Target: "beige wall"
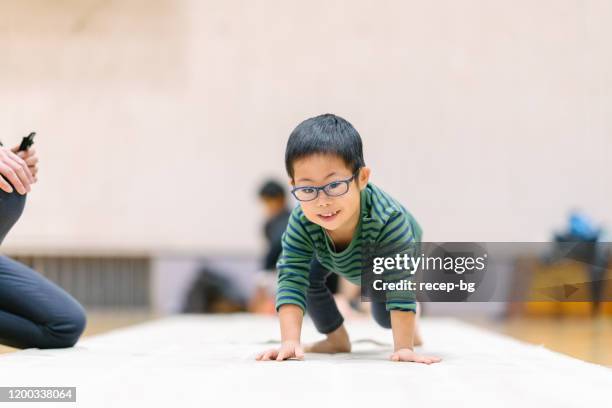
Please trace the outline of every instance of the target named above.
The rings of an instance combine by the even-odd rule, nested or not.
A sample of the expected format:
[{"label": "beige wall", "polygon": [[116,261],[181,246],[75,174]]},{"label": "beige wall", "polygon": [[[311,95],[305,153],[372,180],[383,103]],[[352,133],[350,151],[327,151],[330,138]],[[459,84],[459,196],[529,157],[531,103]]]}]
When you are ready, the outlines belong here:
[{"label": "beige wall", "polygon": [[300,120],[326,111],[347,117],[361,132],[374,181],[403,201],[424,226],[426,240],[545,240],[563,223],[568,209],[576,205],[612,225],[612,46],[612,3],[608,1],[493,1],[489,0],[387,1],[161,1],[25,0],[17,2],[0,1],[0,140],[16,142],[31,129],[39,132],[37,143],[42,162],[39,184],[31,195],[25,215],[6,241],[6,247],[216,250],[256,251],[259,247],[260,210],[253,198],[260,179],[273,174],[284,178],[283,155],[287,135]]}]

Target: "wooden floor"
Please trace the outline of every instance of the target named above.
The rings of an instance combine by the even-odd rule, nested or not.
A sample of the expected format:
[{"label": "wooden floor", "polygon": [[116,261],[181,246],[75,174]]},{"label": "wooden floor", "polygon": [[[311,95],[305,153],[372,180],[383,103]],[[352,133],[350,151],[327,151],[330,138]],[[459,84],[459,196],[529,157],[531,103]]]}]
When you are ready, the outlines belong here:
[{"label": "wooden floor", "polygon": [[[612,367],[612,317],[607,317],[595,318],[518,318],[497,321],[484,319],[461,319],[469,323],[531,343],[543,345],[548,348],[583,360]],[[96,335],[111,330],[136,324],[154,319],[154,316],[146,312],[91,312],[88,317],[88,324],[84,336]],[[0,354],[16,350],[5,346],[0,346]]]},{"label": "wooden floor", "polygon": [[530,343],[543,345],[547,348],[587,361],[607,366],[612,368],[612,317],[608,316],[589,318],[515,318],[497,321],[478,319],[462,319],[465,321]]}]

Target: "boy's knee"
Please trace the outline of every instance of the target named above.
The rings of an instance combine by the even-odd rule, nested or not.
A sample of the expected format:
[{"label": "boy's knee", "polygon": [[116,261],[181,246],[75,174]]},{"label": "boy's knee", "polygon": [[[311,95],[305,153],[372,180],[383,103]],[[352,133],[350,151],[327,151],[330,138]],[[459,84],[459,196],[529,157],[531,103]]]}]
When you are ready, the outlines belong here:
[{"label": "boy's knee", "polygon": [[373,317],[377,324],[382,327],[386,329],[390,329],[392,327],[391,324],[390,312],[386,310],[384,304],[373,303],[371,309]]},{"label": "boy's knee", "polygon": [[378,325],[386,329],[391,329],[392,327],[391,323],[390,318],[386,318],[383,316],[374,316],[374,318]]}]

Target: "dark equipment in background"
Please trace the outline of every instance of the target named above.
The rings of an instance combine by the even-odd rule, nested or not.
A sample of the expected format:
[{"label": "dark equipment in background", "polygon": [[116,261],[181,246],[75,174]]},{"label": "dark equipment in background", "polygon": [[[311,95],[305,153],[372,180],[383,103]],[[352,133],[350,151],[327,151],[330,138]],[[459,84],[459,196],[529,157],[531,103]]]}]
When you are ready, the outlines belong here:
[{"label": "dark equipment in background", "polygon": [[182,312],[185,313],[224,313],[241,312],[246,311],[246,300],[241,297],[240,293],[230,280],[221,273],[207,267],[203,267],[199,272],[197,277],[188,291]]}]

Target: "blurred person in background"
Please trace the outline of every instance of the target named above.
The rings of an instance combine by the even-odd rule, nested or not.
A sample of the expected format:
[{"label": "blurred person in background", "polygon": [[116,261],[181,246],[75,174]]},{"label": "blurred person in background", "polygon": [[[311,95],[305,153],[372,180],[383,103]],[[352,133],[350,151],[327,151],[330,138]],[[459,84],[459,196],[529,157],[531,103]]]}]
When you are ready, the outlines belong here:
[{"label": "blurred person in background", "polygon": [[[4,256],[0,256],[0,344],[18,348],[61,348],[72,347],[79,339],[86,325],[86,316],[83,307],[65,291],[29,267]],[[21,215],[25,206],[26,196],[31,190],[31,186],[37,181],[38,159],[34,149],[20,151],[19,146],[11,149],[5,147],[0,144],[0,244]]]},{"label": "blurred person in background", "polygon": [[269,180],[263,184],[259,191],[259,197],[263,206],[266,217],[266,220],[263,229],[267,244],[267,250],[263,260],[263,269],[270,272],[275,270],[277,261],[282,251],[281,238],[286,228],[290,213],[287,202],[285,190],[281,184],[273,180]]},{"label": "blurred person in background", "polygon": [[283,186],[278,182],[274,180],[266,180],[259,189],[258,196],[263,208],[266,219],[263,226],[263,232],[266,242],[266,250],[262,260],[261,269],[257,274],[255,292],[249,303],[249,311],[254,313],[267,314],[275,314],[276,268],[276,263],[282,251],[281,242],[282,235],[286,229],[290,213],[285,190]]}]

